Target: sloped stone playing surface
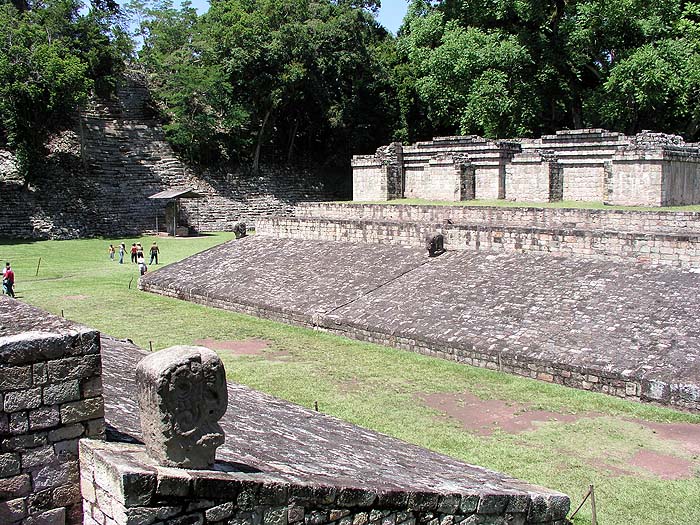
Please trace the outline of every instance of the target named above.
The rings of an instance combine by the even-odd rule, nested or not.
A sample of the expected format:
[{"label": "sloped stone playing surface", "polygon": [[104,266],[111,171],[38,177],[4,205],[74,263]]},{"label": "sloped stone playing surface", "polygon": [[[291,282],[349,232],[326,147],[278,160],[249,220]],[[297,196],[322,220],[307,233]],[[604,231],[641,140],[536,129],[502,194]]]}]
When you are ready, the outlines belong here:
[{"label": "sloped stone playing surface", "polygon": [[700,309],[700,273],[628,262],[597,261],[539,255],[450,252],[430,260],[422,250],[405,247],[250,237],[242,241],[233,241],[148,275],[140,284],[143,289],[210,305],[322,329],[355,338],[395,346],[489,368],[629,398],[655,401],[692,409],[700,409],[700,332],[697,328],[697,313]]},{"label": "sloped stone playing surface", "polygon": [[[370,431],[236,384],[228,383],[228,411],[220,423],[226,434],[226,443],[217,450],[217,461],[234,465],[239,471],[252,473],[269,481],[310,484],[322,487],[350,487],[377,492],[398,491],[423,498],[430,494],[471,494],[487,497],[499,495],[503,498],[521,497],[535,498],[550,521],[564,519],[570,502],[565,495],[540,487],[534,486],[487,469],[466,464],[455,459]],[[104,337],[102,343],[105,414],[109,437],[114,440],[141,440],[136,395],[136,365],[148,353],[131,344]]]}]

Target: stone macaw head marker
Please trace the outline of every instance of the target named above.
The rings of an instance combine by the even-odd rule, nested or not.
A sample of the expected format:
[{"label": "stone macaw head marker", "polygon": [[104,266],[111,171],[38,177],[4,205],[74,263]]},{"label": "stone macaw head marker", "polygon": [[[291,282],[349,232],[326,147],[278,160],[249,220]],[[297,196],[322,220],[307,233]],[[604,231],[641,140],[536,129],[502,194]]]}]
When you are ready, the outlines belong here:
[{"label": "stone macaw head marker", "polygon": [[204,347],[184,346],[174,346],[149,355],[140,361],[136,369],[139,407],[143,437],[148,454],[161,465],[195,469],[205,469],[214,465],[216,448],[225,442],[224,432],[218,422],[226,412],[228,397],[224,366],[216,353]]}]

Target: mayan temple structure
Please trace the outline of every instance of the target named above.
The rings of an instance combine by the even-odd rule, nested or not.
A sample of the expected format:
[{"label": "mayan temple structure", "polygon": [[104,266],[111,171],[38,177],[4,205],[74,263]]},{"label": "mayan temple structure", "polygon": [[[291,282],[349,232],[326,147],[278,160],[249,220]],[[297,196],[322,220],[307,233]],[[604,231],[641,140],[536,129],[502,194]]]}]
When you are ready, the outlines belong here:
[{"label": "mayan temple structure", "polygon": [[383,201],[400,198],[416,198],[432,200],[457,201],[476,199],[503,199],[523,202],[594,201],[614,205],[657,206],[691,205],[700,203],[700,151],[697,144],[686,143],[678,136],[646,132],[631,136],[599,129],[564,130],[536,139],[491,140],[475,136],[440,137],[406,146],[396,143],[379,148],[375,155],[353,156],[353,198],[357,201]]}]

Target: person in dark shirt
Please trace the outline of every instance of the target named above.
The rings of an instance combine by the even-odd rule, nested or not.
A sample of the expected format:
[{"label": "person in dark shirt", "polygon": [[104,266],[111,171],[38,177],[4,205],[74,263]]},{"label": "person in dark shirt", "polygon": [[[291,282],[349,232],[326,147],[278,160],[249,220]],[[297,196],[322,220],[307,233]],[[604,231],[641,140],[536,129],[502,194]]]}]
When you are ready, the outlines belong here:
[{"label": "person in dark shirt", "polygon": [[149,264],[151,264],[151,265],[155,262],[156,266],[158,264],[159,248],[156,242],[154,241],[151,246],[150,249],[150,260]]}]

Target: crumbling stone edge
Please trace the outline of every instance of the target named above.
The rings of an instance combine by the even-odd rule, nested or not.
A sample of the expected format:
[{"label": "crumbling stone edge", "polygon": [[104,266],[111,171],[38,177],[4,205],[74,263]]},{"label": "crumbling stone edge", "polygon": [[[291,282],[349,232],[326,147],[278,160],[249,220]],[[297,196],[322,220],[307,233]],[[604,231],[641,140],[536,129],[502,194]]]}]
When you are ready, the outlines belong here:
[{"label": "crumbling stone edge", "polygon": [[570,506],[570,499],[563,494],[527,485],[532,490],[519,489],[516,479],[512,489],[498,488],[483,484],[462,493],[416,492],[387,487],[384,491],[359,487],[310,484],[286,481],[264,473],[244,473],[220,464],[217,470],[194,471],[157,466],[147,455],[143,446],[85,439],[80,442],[81,488],[84,500],[84,525],[99,525],[106,522],[122,525],[133,523],[194,524],[311,525],[459,525],[509,523],[525,525],[564,525]]}]

